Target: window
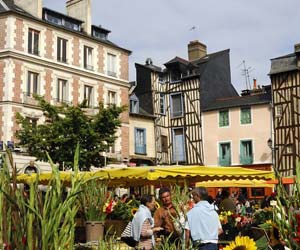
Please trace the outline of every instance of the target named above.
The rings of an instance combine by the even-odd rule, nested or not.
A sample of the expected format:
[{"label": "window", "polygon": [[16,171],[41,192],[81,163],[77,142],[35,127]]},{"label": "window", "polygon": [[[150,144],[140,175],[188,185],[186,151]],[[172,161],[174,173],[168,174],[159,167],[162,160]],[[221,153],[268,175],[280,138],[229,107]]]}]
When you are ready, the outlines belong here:
[{"label": "window", "polygon": [[62,79],[58,79],[57,82],[57,100],[55,101],[59,102],[64,103],[68,101],[67,90],[67,80]]},{"label": "window", "polygon": [[93,48],[86,46],[84,46],[84,68],[89,70],[93,70]]},{"label": "window", "polygon": [[146,130],[142,128],[135,128],[135,153],[138,154],[146,154]]},{"label": "window", "polygon": [[178,71],[174,71],[176,70],[170,72],[170,80],[171,84],[173,82],[177,82],[181,80],[181,73]]},{"label": "window", "polygon": [[39,94],[39,86],[38,82],[39,74],[34,72],[30,72],[29,70],[28,74],[27,85],[27,90],[26,92],[27,96],[32,96],[34,94]]},{"label": "window", "polygon": [[168,150],[168,143],[167,136],[162,135],[161,138],[161,150],[162,152],[166,152],[167,154]]},{"label": "window", "polygon": [[137,95],[132,95],[130,98],[130,112],[133,113],[139,113],[139,102],[137,97],[135,96]]},{"label": "window", "polygon": [[219,114],[219,127],[222,127],[229,126],[229,111],[227,110],[222,110],[224,111],[220,111]]},{"label": "window", "polygon": [[66,63],[67,61],[67,40],[59,37],[57,39],[57,59],[58,61]]},{"label": "window", "polygon": [[84,88],[84,99],[86,102],[86,106],[90,108],[94,107],[93,106],[93,87],[91,86],[85,85]]},{"label": "window", "polygon": [[240,163],[243,164],[252,164],[253,162],[253,152],[252,141],[250,140],[245,140],[240,142]]},{"label": "window", "polygon": [[108,91],[108,103],[106,104],[110,105],[114,105],[112,104],[116,105],[117,103],[116,96],[116,92],[112,91]]},{"label": "window", "polygon": [[251,108],[249,107],[245,107],[247,108],[241,108],[241,124],[250,124],[251,122]]},{"label": "window", "polygon": [[107,74],[110,76],[116,77],[117,73],[116,75],[116,55],[115,55],[108,53],[107,56]]},{"label": "window", "polygon": [[36,55],[39,55],[39,36],[40,32],[36,30],[32,29],[29,29],[28,34],[28,53]]},{"label": "window", "polygon": [[107,34],[99,31],[93,30],[93,36],[97,38],[104,39],[102,40],[107,40]]},{"label": "window", "polygon": [[227,144],[227,142],[225,143],[220,143],[219,146],[219,165],[224,166],[232,165],[231,164],[231,146],[229,142]]},{"label": "window", "polygon": [[172,118],[179,117],[183,116],[183,105],[182,94],[180,93],[176,94],[172,94],[171,97],[171,116]]},{"label": "window", "polygon": [[38,118],[28,117],[26,117],[26,120],[31,124],[33,128],[36,128],[37,126]]},{"label": "window", "polygon": [[161,92],[160,97],[159,103],[160,107],[159,105],[160,109],[160,114],[165,114],[165,104],[166,106],[165,99],[165,94],[162,94]]},{"label": "window", "polygon": [[173,156],[172,158],[174,163],[180,162],[184,162],[185,160],[185,148],[184,133],[183,128],[176,128],[172,130],[173,140]]}]

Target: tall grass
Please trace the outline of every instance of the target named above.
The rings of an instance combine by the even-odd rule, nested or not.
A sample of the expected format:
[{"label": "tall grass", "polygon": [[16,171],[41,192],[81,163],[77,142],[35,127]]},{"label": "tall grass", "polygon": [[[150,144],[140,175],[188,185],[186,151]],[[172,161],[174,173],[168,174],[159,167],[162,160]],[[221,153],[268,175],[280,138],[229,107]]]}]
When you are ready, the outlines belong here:
[{"label": "tall grass", "polygon": [[277,187],[277,204],[274,210],[274,220],[283,239],[288,247],[293,250],[295,249],[299,249],[300,247],[295,239],[298,237],[297,232],[297,224],[296,213],[300,213],[300,182],[299,184],[300,176],[300,166],[297,162],[296,169],[296,175],[294,178],[294,184],[290,185],[290,191],[287,191],[280,178],[279,179],[279,183]]},{"label": "tall grass", "polygon": [[[54,165],[50,158],[49,159],[52,170],[52,176],[50,180],[45,193],[38,189],[39,175],[36,175],[35,181],[30,184],[28,190],[18,187],[16,180],[17,173],[16,168],[13,162],[11,153],[7,150],[7,156],[4,162],[2,172],[0,176],[0,247],[2,249],[9,245],[9,249],[16,249],[20,250],[25,249],[31,250],[38,249],[47,250],[70,249],[74,249],[75,219],[79,206],[77,199],[78,194],[81,192],[81,185],[85,182],[80,177],[78,170],[79,148],[78,144],[74,158],[74,171],[71,176],[71,185],[70,189],[67,193],[60,177],[58,168]],[[12,166],[12,172],[9,171],[9,166]]]}]

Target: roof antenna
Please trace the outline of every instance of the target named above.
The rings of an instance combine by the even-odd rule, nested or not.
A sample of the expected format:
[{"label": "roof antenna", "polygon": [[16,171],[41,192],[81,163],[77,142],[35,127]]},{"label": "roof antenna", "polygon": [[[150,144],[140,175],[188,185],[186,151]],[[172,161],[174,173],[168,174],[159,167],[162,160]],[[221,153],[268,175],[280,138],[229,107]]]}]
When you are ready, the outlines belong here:
[{"label": "roof antenna", "polygon": [[251,72],[255,69],[251,67],[252,66],[248,67],[247,68],[246,64],[244,59],[240,65],[239,64],[237,68],[238,68],[242,65],[243,65],[242,74],[245,78],[246,89],[251,89],[250,78],[250,72]]}]

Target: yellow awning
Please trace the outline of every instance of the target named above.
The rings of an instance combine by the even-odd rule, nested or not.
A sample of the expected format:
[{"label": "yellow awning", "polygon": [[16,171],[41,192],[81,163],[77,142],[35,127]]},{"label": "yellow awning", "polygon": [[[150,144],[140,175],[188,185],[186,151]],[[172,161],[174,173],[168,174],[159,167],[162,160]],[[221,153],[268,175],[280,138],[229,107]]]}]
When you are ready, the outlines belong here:
[{"label": "yellow awning", "polygon": [[220,180],[201,182],[197,182],[195,186],[198,187],[202,186],[205,187],[248,187],[268,187],[273,188],[274,186],[273,184],[269,184],[264,180],[250,180],[246,179],[248,180]]},{"label": "yellow awning", "polygon": [[[81,172],[82,178],[88,179],[89,178],[97,178],[100,180],[106,180],[109,186],[142,186],[148,184],[161,185],[173,183],[181,184],[185,183],[193,183],[201,181],[224,180],[269,180],[274,178],[273,172],[257,170],[239,167],[222,167],[200,166],[161,166],[159,167],[127,167],[111,169],[102,169],[96,172]],[[26,173],[18,176],[17,181],[23,183],[30,183],[31,181],[35,181],[37,175],[33,174],[29,177]],[[46,184],[51,179],[52,173],[42,173],[39,177],[39,182],[42,184]],[[61,172],[61,178],[66,184],[70,182],[72,172]]]}]

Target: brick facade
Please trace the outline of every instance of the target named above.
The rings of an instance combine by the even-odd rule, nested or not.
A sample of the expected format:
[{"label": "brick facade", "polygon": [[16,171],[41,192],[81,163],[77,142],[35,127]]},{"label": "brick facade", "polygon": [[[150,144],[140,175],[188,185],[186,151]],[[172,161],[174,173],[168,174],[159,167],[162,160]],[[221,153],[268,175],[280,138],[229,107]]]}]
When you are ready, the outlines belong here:
[{"label": "brick facade", "polygon": [[123,53],[122,53],[120,57],[120,63],[121,73],[120,78],[126,80],[130,79],[129,78],[129,69],[128,64],[129,66],[129,60],[128,55],[127,55]]},{"label": "brick facade", "polygon": [[4,87],[4,74],[5,62],[4,60],[0,60],[0,99],[2,102],[4,95],[3,89]]},{"label": "brick facade", "polygon": [[129,109],[128,105],[129,107],[128,89],[126,88],[122,88],[121,91],[121,105],[125,105],[127,106],[127,110],[122,113],[121,116],[121,121],[124,123],[129,123],[129,114],[128,109]]},{"label": "brick facade", "polygon": [[46,73],[45,76],[45,96],[44,96],[46,101],[50,102],[53,98],[53,96],[51,96],[52,89],[53,87],[52,70],[48,69],[46,69],[45,72]]},{"label": "brick facade", "polygon": [[13,96],[12,101],[20,103],[21,101],[22,96],[21,81],[22,83],[21,77],[23,73],[22,70],[22,62],[18,60],[14,60],[14,71],[13,86]]},{"label": "brick facade", "polygon": [[53,59],[53,33],[51,29],[47,28],[45,33],[46,39],[46,52],[45,57],[49,59]]},{"label": "brick facade", "polygon": [[124,158],[128,158],[129,156],[129,127],[122,126],[121,129],[122,138],[121,143],[122,151],[121,149],[122,157]]},{"label": "brick facade", "polygon": [[8,34],[4,31],[6,31],[6,20],[8,19],[4,18],[0,18],[0,30],[3,32],[0,32],[0,49],[4,49],[6,40],[6,36]]},{"label": "brick facade", "polygon": [[15,49],[20,51],[24,51],[24,41],[25,37],[24,30],[24,24],[22,19],[18,18],[17,17],[15,24],[16,28],[15,45]]},{"label": "brick facade", "polygon": [[80,50],[79,47],[79,38],[75,37],[73,39],[73,64],[76,66],[80,66],[79,59]]},{"label": "brick facade", "polygon": [[104,52],[103,47],[102,45],[98,45],[98,65],[99,73],[102,73],[103,75],[104,71]]}]

